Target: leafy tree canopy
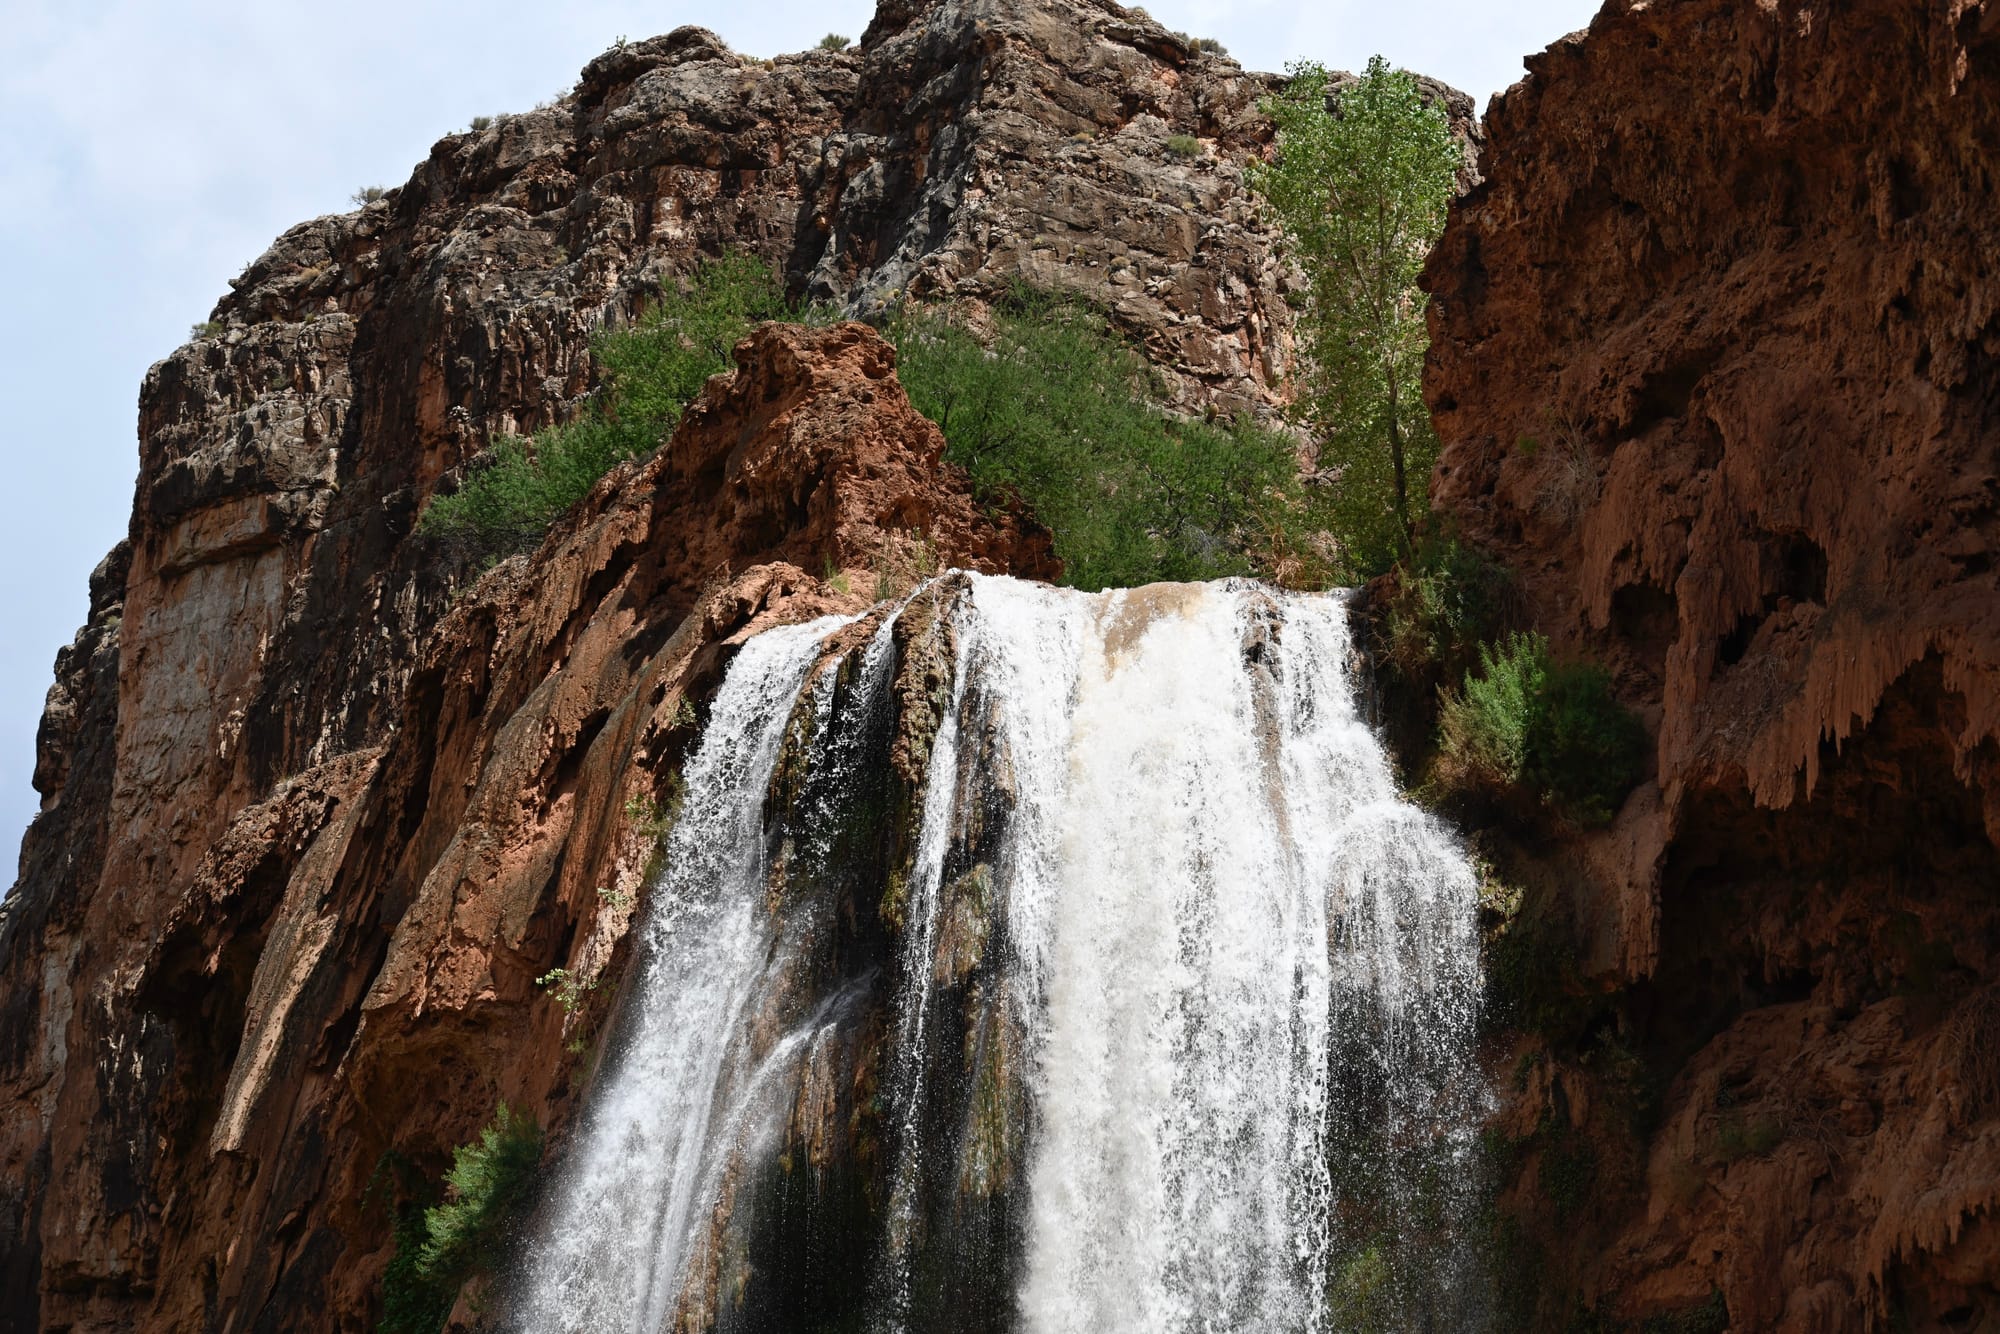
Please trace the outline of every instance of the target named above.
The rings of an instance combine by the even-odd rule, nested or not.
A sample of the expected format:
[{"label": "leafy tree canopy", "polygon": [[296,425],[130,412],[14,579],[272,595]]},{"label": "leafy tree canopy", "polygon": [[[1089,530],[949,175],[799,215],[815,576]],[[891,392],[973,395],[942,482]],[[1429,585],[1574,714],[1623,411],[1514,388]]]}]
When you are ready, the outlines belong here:
[{"label": "leafy tree canopy", "polygon": [[1309,282],[1297,325],[1304,365],[1300,412],[1321,440],[1321,466],[1336,471],[1335,525],[1344,542],[1344,574],[1353,580],[1374,575],[1408,552],[1425,507],[1427,477],[1438,447],[1420,391],[1427,299],[1416,283],[1424,261],[1442,230],[1462,156],[1442,105],[1426,102],[1413,77],[1376,56],[1358,79],[1344,84],[1318,63],[1296,63],[1285,92],[1264,104],[1277,126],[1276,162],[1253,165],[1253,184],[1273,209]]}]

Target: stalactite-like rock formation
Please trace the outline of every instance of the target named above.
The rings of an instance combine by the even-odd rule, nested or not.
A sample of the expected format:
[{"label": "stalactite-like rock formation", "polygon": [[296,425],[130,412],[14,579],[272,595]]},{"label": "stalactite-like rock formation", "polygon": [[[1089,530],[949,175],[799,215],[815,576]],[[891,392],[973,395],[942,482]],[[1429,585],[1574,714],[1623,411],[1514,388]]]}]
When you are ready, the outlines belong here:
[{"label": "stalactite-like rock formation", "polygon": [[2000,619],[2000,294],[1990,146],[2000,134],[2000,19],[1991,6],[1612,1],[1588,29],[1552,47],[1488,116],[1483,184],[1461,201],[1427,274],[1437,307],[1428,391],[1445,447],[1434,486],[1437,505],[1517,571],[1536,622],[1561,645],[1608,660],[1658,734],[1657,771],[1574,875],[1586,965],[1619,994],[1617,1044],[1636,1050],[1646,1085],[1636,1134],[1614,1129],[1633,1065],[1595,1039],[1529,1078],[1508,1124],[1546,1150],[1559,1123],[1598,1137],[1587,1213],[1563,1217],[1546,1199],[1554,1154],[1517,1179],[1515,1207],[1539,1215],[1585,1302],[1634,1320],[1726,1303],[1730,1329],[1928,1328],[2000,1318],[2000,1108],[1991,1056],[2000,999]]}]

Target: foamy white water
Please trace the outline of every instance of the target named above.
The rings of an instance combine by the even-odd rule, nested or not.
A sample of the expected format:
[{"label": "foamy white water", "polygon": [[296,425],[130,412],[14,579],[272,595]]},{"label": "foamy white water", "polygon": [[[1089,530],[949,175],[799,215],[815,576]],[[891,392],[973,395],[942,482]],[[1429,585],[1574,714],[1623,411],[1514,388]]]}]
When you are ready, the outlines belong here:
[{"label": "foamy white water", "polygon": [[761,905],[769,854],[761,830],[761,807],[793,704],[820,652],[821,640],[848,620],[830,618],[759,635],[742,648],[713,703],[703,741],[684,770],[685,794],[647,920],[630,1024],[590,1107],[561,1183],[559,1199],[531,1250],[518,1323],[523,1330],[659,1330],[671,1317],[725,1157],[733,1150],[755,1094],[769,1089],[768,1061],[747,1050],[746,1028],[762,983],[773,973],[778,932]]},{"label": "foamy white water", "polygon": [[[939,1253],[966,1189],[960,1147],[939,1130],[973,1081],[954,1035],[961,1010],[943,887],[975,858],[992,887],[989,955],[979,967],[1018,1037],[1026,1105],[1012,1211],[1020,1220],[1008,1327],[1032,1331],[1309,1331],[1336,1327],[1343,1268],[1366,1240],[1337,1225],[1337,1202],[1376,1229],[1417,1212],[1438,1179],[1470,1186],[1471,1136],[1482,1096],[1469,1051],[1480,996],[1473,875],[1445,830],[1399,799],[1385,756],[1357,710],[1343,603],[1234,581],[1092,595],[974,575],[947,611],[953,668],[925,782],[892,978],[879,991],[893,1038],[881,1080],[887,1157],[872,1273],[856,1276],[874,1329],[945,1329],[918,1289],[916,1256]],[[631,1046],[601,1084],[527,1285],[520,1328],[654,1331],[672,1326],[731,1162],[752,1155],[804,1047],[829,1030],[825,1004],[752,1057],[743,1024],[781,973],[786,930],[766,906],[758,810],[788,717],[807,682],[821,625],[760,636],[734,664],[688,777],[688,814],[676,829],[630,1014]],[[1413,1328],[1464,1326],[1465,1266],[1448,1236],[1422,1282],[1395,1276]],[[819,727],[815,763],[854,753],[859,726],[887,726],[888,627],[868,647],[847,723]]]}]

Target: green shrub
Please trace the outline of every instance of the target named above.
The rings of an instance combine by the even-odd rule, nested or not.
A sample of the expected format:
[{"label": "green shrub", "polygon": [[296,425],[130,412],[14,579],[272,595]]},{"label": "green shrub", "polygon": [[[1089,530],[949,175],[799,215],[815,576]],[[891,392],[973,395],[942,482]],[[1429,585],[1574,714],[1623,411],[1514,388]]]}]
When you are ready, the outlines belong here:
[{"label": "green shrub", "polygon": [[1166,149],[1177,157],[1194,158],[1202,155],[1203,149],[1200,140],[1194,136],[1183,134],[1174,134],[1166,140]]},{"label": "green shrub", "polygon": [[1538,634],[1515,632],[1496,645],[1482,644],[1479,649],[1480,671],[1466,674],[1461,690],[1445,693],[1441,700],[1439,722],[1439,762],[1449,787],[1501,789],[1519,784],[1524,776],[1531,719],[1549,671],[1547,640]]},{"label": "green shrub", "polygon": [[1606,822],[1643,772],[1646,736],[1637,718],[1611,695],[1608,672],[1593,663],[1555,663],[1543,636],[1516,632],[1495,646],[1481,645],[1479,674],[1467,673],[1461,690],[1444,692],[1440,705],[1436,777],[1447,790],[1500,792],[1511,789],[1530,794],[1581,824]]},{"label": "green shrub", "polygon": [[191,326],[189,337],[190,341],[194,341],[216,337],[223,333],[225,327],[220,321],[208,320]]},{"label": "green shrub", "polygon": [[475,115],[470,122],[470,130],[474,132],[482,132],[491,127],[494,117],[487,115]]},{"label": "green shrub", "polygon": [[386,194],[385,188],[378,185],[372,185],[360,188],[351,195],[351,202],[358,207],[365,207],[384,198]]},{"label": "green shrub", "polygon": [[1291,443],[1242,419],[1228,425],[1177,418],[1166,412],[1157,378],[1140,353],[1111,330],[1102,315],[1082,305],[1019,289],[995,309],[991,337],[983,339],[947,313],[905,309],[888,331],[899,347],[899,374],[914,405],[943,429],[948,458],[969,470],[978,497],[988,502],[1018,496],[1053,533],[1068,583],[1086,590],[1170,580],[1201,580],[1268,569],[1274,536],[1308,529],[1315,517],[1299,486]]},{"label": "green shrub", "polygon": [[1606,823],[1643,773],[1647,736],[1638,718],[1611,695],[1609,673],[1594,663],[1561,663],[1550,666],[1527,732],[1523,776],[1530,787],[1549,798],[1568,815],[1584,824]]},{"label": "green shrub", "polygon": [[825,51],[843,51],[851,44],[850,39],[845,36],[833,33],[829,33],[818,42],[818,49]]},{"label": "green shrub", "polygon": [[532,1119],[514,1112],[503,1101],[477,1140],[453,1150],[453,1165],[445,1174],[445,1198],[427,1207],[411,1202],[399,1210],[394,1234],[396,1249],[383,1278],[383,1334],[433,1334],[442,1326],[465,1282],[476,1274],[493,1272],[502,1260],[514,1224],[525,1215],[542,1150],[542,1130]]},{"label": "green shrub", "polygon": [[729,367],[731,349],[755,323],[792,314],[771,271],[754,257],[736,256],[704,263],[682,289],[670,290],[631,326],[599,334],[592,349],[602,372],[602,390],[576,419],[540,432],[530,441],[507,436],[475,460],[455,493],[434,497],[420,521],[419,532],[463,551],[468,557],[489,562],[536,544],[556,517],[583,497],[612,466],[657,446],[710,376]]},{"label": "green shrub", "polygon": [[1225,57],[1229,54],[1225,45],[1215,38],[1202,37],[1193,39],[1189,44],[1192,50],[1203,54],[1220,57]]},{"label": "green shrub", "polygon": [[1508,570],[1454,537],[1431,537],[1418,546],[1413,557],[1397,566],[1394,590],[1387,601],[1384,625],[1389,666],[1406,680],[1436,682],[1458,680],[1475,664],[1477,647],[1499,634],[1512,590]]}]

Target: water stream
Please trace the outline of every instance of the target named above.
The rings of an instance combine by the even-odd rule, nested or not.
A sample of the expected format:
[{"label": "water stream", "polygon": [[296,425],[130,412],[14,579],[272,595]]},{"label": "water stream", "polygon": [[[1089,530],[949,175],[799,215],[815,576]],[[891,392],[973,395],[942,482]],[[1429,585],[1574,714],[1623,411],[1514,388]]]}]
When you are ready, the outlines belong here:
[{"label": "water stream", "polygon": [[1470,1053],[1480,994],[1474,876],[1443,828],[1399,798],[1384,753],[1358,711],[1343,601],[1235,581],[1091,594],[961,574],[931,583],[845,656],[821,647],[844,620],[773,630],[743,647],[713,705],[652,899],[634,991],[528,1255],[512,1309],[521,1330],[1289,1331],[1476,1328],[1481,1284],[1465,1235],[1476,1181],[1472,1136],[1485,1095]]}]

